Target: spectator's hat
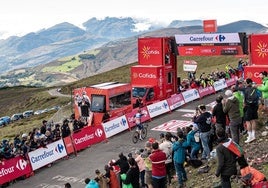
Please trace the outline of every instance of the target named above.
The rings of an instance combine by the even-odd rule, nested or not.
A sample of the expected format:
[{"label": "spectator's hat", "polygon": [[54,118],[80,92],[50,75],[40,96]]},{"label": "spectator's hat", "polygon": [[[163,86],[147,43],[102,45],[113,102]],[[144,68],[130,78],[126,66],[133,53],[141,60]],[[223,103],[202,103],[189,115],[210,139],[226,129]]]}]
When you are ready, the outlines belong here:
[{"label": "spectator's hat", "polygon": [[150,139],[149,137],[149,142],[152,143],[156,142],[155,141],[155,139],[151,137]]},{"label": "spectator's hat", "polygon": [[21,137],[23,138],[27,138],[28,135],[25,133],[23,133]]},{"label": "spectator's hat", "polygon": [[226,96],[229,97],[233,96],[233,92],[230,90],[226,90],[225,93]]}]

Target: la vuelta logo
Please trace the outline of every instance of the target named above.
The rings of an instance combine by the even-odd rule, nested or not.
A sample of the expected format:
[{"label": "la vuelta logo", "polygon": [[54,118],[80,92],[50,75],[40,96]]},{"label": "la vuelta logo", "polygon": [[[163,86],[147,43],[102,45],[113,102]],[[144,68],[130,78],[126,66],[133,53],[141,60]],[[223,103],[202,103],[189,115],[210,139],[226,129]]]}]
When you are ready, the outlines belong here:
[{"label": "la vuelta logo", "polygon": [[149,59],[151,55],[159,55],[160,54],[159,50],[151,50],[151,48],[147,46],[144,46],[142,49],[141,54],[142,54],[144,59]]},{"label": "la vuelta logo", "polygon": [[267,56],[268,52],[267,43],[261,42],[259,42],[257,46],[257,49],[255,49],[255,53],[256,51],[258,53],[258,57],[259,57],[263,58]]}]

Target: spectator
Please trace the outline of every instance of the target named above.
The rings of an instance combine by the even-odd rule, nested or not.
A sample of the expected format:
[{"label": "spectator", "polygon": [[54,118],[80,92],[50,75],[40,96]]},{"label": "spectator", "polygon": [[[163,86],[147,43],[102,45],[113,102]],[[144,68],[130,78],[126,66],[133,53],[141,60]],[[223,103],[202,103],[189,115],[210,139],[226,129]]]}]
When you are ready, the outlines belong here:
[{"label": "spectator", "polygon": [[113,166],[118,165],[120,168],[120,173],[123,174],[121,173],[126,173],[128,171],[129,167],[128,160],[127,162],[127,157],[122,153],[121,153],[118,155],[119,159],[115,161],[115,162],[111,164]]},{"label": "spectator", "polygon": [[130,158],[128,159],[129,167],[130,167],[127,173],[126,174],[126,179],[121,181],[124,183],[122,184],[131,184],[133,188],[140,188],[139,179],[140,172],[136,162],[134,158]]},{"label": "spectator", "polygon": [[13,141],[14,145],[15,149],[16,147],[16,150],[20,149],[22,145],[22,142],[19,135],[16,135],[14,139],[14,143]]},{"label": "spectator", "polygon": [[134,104],[134,108],[142,108],[144,106],[143,102],[142,97],[139,96],[136,100],[136,103]]},{"label": "spectator", "polygon": [[151,160],[152,164],[152,182],[153,188],[162,188],[166,187],[166,166],[165,168],[166,155],[163,151],[159,150],[159,144],[156,142],[155,141],[152,145],[152,152],[149,158]]},{"label": "spectator", "polygon": [[141,156],[144,158],[145,166],[145,183],[147,184],[148,188],[152,188],[152,163],[150,159],[149,160],[149,155],[150,155],[152,150],[152,146],[151,142],[147,141],[145,144],[145,149],[142,154]]},{"label": "spectator", "polygon": [[174,167],[173,163],[172,162],[172,146],[171,137],[172,137],[171,133],[167,132],[164,136],[164,138],[163,142],[159,144],[159,149],[163,151],[166,155],[167,159],[165,162],[167,177],[167,181],[170,186],[171,184],[172,175],[171,172]]},{"label": "spectator", "polygon": [[239,144],[239,127],[242,121],[242,119],[240,115],[239,104],[238,98],[234,97],[232,90],[227,90],[225,93],[225,94],[228,98],[227,99],[223,99],[222,104],[223,102],[223,109],[224,113],[228,114],[228,116],[230,120],[229,127],[230,127],[231,137],[235,143]]},{"label": "spectator", "polygon": [[120,183],[118,181],[117,177],[115,173],[112,169],[113,168],[107,165],[104,166],[105,172],[106,170],[105,177],[107,178],[109,186],[109,188],[118,188],[120,187]]},{"label": "spectator", "polygon": [[245,106],[244,109],[244,119],[246,123],[248,136],[247,141],[246,139],[245,143],[249,143],[255,140],[256,139],[255,135],[256,127],[256,121],[258,118],[258,102],[250,102],[249,100],[250,96],[254,89],[252,85],[253,81],[249,78],[247,78],[246,81],[246,86],[244,89],[245,96],[244,105]]},{"label": "spectator", "polygon": [[137,163],[139,170],[140,173],[139,174],[141,182],[142,187],[145,187],[145,164],[144,160],[141,156],[141,152],[140,150],[136,150],[135,153],[135,160]]},{"label": "spectator", "polygon": [[40,132],[41,134],[45,134],[47,127],[47,120],[43,120],[42,123],[41,127],[40,128]]},{"label": "spectator", "polygon": [[240,126],[239,127],[240,133],[243,133],[244,129],[245,131],[244,126],[244,120],[243,122],[244,118],[244,96],[241,91],[237,90],[236,86],[232,86],[231,89],[235,98],[237,98],[239,102],[239,109],[241,120]]},{"label": "spectator", "polygon": [[64,186],[64,188],[71,188],[71,184],[69,183],[65,183]]},{"label": "spectator", "polygon": [[61,137],[61,133],[60,126],[61,125],[57,124],[56,123],[55,128],[53,131],[53,137],[54,141],[56,141],[60,139]]},{"label": "spectator", "polygon": [[85,188],[99,188],[99,187],[98,183],[94,180],[89,178],[86,178],[85,181],[86,185]]},{"label": "spectator", "polygon": [[187,135],[187,145],[190,146],[190,159],[197,159],[198,157],[199,150],[201,149],[200,136],[200,132],[199,132],[197,124],[193,124],[192,129]]},{"label": "spectator", "polygon": [[99,185],[100,188],[108,188],[107,180],[103,174],[97,169],[96,171],[95,169],[95,173],[96,175],[95,180]]},{"label": "spectator", "polygon": [[250,185],[246,185],[249,186],[253,186],[259,182],[266,181],[266,178],[264,174],[258,170],[248,165],[248,164],[245,158],[243,156],[239,161],[238,159],[238,163],[240,167],[240,171],[241,177],[243,177],[247,175],[247,174],[251,174],[252,176],[252,177],[249,182]]},{"label": "spectator", "polygon": [[216,134],[219,139],[219,143],[217,147],[216,148],[216,152],[218,160],[216,174],[214,174],[218,177],[221,176],[221,187],[224,188],[231,188],[231,186],[230,177],[237,174],[236,165],[236,155],[224,146],[222,145],[225,143],[229,141],[229,140],[226,136],[225,132],[226,131],[221,128],[220,128],[216,130]]},{"label": "spectator", "polygon": [[62,124],[61,129],[62,138],[64,138],[70,136],[71,133],[69,125],[69,122],[66,118],[63,122],[63,126]]},{"label": "spectator", "polygon": [[212,115],[208,112],[206,110],[206,106],[204,105],[199,105],[196,110],[196,114],[193,119],[193,122],[197,124],[200,132],[200,138],[203,149],[202,156],[201,160],[206,160],[210,158],[210,150],[209,146],[211,131],[211,121]]},{"label": "spectator", "polygon": [[226,115],[223,111],[223,107],[222,103],[223,97],[224,96],[220,95],[216,97],[216,105],[213,107],[212,112],[212,116],[215,117],[215,125],[216,129],[220,127],[222,127],[225,131],[226,129]]},{"label": "spectator", "polygon": [[260,72],[260,76],[262,80],[262,85],[256,88],[258,89],[258,90],[262,92],[262,99],[264,107],[263,109],[266,111],[268,108],[268,82],[267,71],[262,71],[264,72]]},{"label": "spectator", "polygon": [[187,142],[186,141],[183,137],[184,137],[183,132],[183,131],[179,129],[177,133],[178,139],[178,141],[174,142],[172,148],[172,149],[174,153],[173,160],[174,160],[174,164],[177,176],[178,176],[178,180],[179,188],[185,187],[184,186],[184,181],[187,181],[187,177],[186,172],[184,168],[184,163],[186,159],[186,149],[188,146]]}]

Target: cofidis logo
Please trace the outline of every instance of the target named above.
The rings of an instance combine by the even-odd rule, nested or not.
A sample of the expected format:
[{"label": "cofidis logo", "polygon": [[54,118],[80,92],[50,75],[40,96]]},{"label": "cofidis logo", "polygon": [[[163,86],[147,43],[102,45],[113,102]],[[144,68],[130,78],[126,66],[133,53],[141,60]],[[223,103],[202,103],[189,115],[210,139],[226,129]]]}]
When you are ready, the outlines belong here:
[{"label": "cofidis logo", "polygon": [[255,52],[259,53],[258,54],[258,58],[259,57],[263,58],[267,56],[268,52],[267,43],[261,42],[259,42],[256,49],[255,48]]},{"label": "cofidis logo", "polygon": [[154,50],[147,46],[144,46],[142,49],[141,53],[144,59],[149,59],[151,55],[159,55],[160,54],[159,50]]}]

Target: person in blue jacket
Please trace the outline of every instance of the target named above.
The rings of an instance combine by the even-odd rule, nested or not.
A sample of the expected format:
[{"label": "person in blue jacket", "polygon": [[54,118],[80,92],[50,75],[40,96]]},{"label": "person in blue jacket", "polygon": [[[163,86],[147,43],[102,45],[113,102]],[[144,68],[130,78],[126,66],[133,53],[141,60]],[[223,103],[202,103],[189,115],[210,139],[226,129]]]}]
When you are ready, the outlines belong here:
[{"label": "person in blue jacket", "polygon": [[178,141],[174,142],[172,146],[172,150],[174,153],[173,157],[174,163],[175,168],[178,179],[179,186],[180,188],[184,186],[184,184],[183,182],[187,180],[187,175],[184,167],[184,163],[186,159],[186,149],[188,146],[187,142],[184,138],[184,135],[182,130],[180,129],[179,128],[177,133],[178,139]]},{"label": "person in blue jacket", "polygon": [[191,159],[196,159],[198,158],[197,154],[198,156],[199,151],[201,148],[200,137],[197,124],[193,123],[192,129],[187,135],[187,141],[188,147],[189,145],[191,149],[190,158]]},{"label": "person in blue jacket", "polygon": [[85,180],[86,185],[85,188],[99,188],[99,184],[93,179],[87,178]]}]

